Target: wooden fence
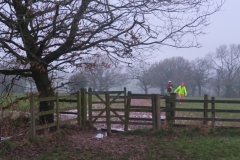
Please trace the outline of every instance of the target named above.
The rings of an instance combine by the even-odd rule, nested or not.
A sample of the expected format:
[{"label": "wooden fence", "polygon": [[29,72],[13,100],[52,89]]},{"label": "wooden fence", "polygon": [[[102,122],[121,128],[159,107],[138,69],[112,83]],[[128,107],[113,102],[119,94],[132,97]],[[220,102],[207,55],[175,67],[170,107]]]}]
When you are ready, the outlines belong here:
[{"label": "wooden fence", "polygon": [[[90,87],[88,90],[82,89],[76,95],[66,96],[59,96],[57,93],[55,97],[41,98],[36,98],[31,95],[30,101],[31,123],[31,135],[34,137],[36,133],[36,130],[41,129],[47,128],[55,126],[59,129],[59,125],[75,121],[80,125],[84,127],[88,121],[91,126],[95,123],[105,123],[107,126],[107,134],[111,136],[111,124],[124,124],[124,130],[127,131],[129,125],[152,125],[154,130],[161,129],[161,112],[165,112],[166,116],[166,122],[168,125],[172,125],[176,124],[176,120],[196,120],[201,121],[206,124],[211,121],[212,127],[215,128],[215,122],[219,121],[240,122],[240,119],[228,118],[216,118],[215,114],[219,112],[232,113],[240,113],[240,108],[239,110],[233,109],[215,109],[215,104],[217,103],[240,104],[240,100],[215,100],[215,97],[208,98],[208,95],[204,95],[204,100],[195,100],[185,99],[180,102],[187,103],[199,103],[203,104],[203,108],[177,108],[176,103],[180,101],[174,93],[169,96],[164,96],[157,94],[132,94],[132,92],[128,92],[126,95],[126,88],[122,91],[93,91]],[[49,124],[36,126],[35,121],[36,118],[42,115],[52,114],[56,114],[56,122]],[[55,101],[55,109],[53,110],[40,112],[36,112],[35,104],[43,101]],[[147,99],[152,103],[148,106],[135,106],[131,104],[131,99]],[[175,112],[202,112],[203,117],[195,117],[177,116]],[[140,118],[130,117],[131,112],[148,112],[152,114],[152,118],[146,118],[142,117]],[[70,119],[65,121],[60,121],[59,114],[77,114],[77,118]],[[76,103],[76,106],[65,108],[59,105],[59,102],[67,102]],[[96,104],[100,104],[104,106],[103,108],[92,108]],[[115,104],[121,104],[123,107],[117,108],[112,105]],[[165,99],[165,107],[164,104],[160,104],[161,99]],[[69,112],[69,110],[77,109],[77,113]],[[93,112],[100,112],[96,115],[93,115]],[[113,118],[118,118],[118,121],[114,120],[110,120]],[[97,98],[93,100],[93,95],[97,97]],[[211,114],[211,117],[208,117],[209,113]],[[88,104],[88,110],[86,109]],[[101,120],[104,118],[106,120]]]},{"label": "wooden fence", "polygon": [[[177,120],[189,120],[202,121],[204,125],[205,124],[208,124],[208,122],[212,122],[211,123],[212,128],[215,128],[215,122],[218,121],[236,122],[240,122],[240,119],[238,118],[217,118],[215,117],[216,113],[240,113],[240,100],[215,100],[215,97],[211,97],[211,99],[209,99],[209,97],[206,93],[203,100],[194,100],[186,99],[182,100],[176,99],[176,95],[175,97],[166,96],[166,108],[165,110],[168,115],[167,118],[171,123],[169,124],[174,124],[174,121]],[[199,103],[203,104],[203,108],[202,109],[198,108],[177,108],[176,105],[177,102],[190,103]],[[201,112],[203,113],[203,117],[184,117],[186,116],[179,117],[175,116],[176,111],[177,112]],[[239,109],[216,109],[215,106],[217,104],[221,104],[219,103],[230,104],[239,104]],[[211,117],[208,117],[208,116],[210,112]]]},{"label": "wooden fence", "polygon": [[[31,136],[34,137],[36,136],[36,130],[45,129],[47,128],[56,126],[57,130],[59,130],[59,126],[62,124],[71,123],[69,122],[77,121],[79,125],[83,125],[85,122],[86,116],[86,106],[83,102],[83,98],[85,98],[86,97],[82,96],[80,90],[76,95],[64,96],[60,96],[59,97],[58,92],[55,97],[37,98],[32,95],[30,98],[30,110]],[[36,125],[36,119],[40,116],[48,115],[49,114],[55,114],[56,118],[55,122],[42,125]],[[55,102],[55,106],[53,110],[44,111],[40,112],[35,112],[37,111],[36,106],[39,102],[50,101]],[[67,114],[77,114],[77,118],[68,119],[66,120],[60,121],[60,113]],[[66,107],[62,106],[60,106],[59,102],[75,103],[75,106]],[[70,112],[68,111],[70,110],[77,110],[77,112],[76,113]]]}]

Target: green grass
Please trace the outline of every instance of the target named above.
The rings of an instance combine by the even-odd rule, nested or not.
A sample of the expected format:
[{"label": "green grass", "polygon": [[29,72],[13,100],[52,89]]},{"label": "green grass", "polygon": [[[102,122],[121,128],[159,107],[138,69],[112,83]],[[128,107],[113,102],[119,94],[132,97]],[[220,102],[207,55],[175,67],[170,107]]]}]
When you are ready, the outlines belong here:
[{"label": "green grass", "polygon": [[[101,139],[93,141],[90,137],[89,142],[93,143],[96,142],[95,147],[89,147],[87,142],[83,147],[79,141],[80,148],[76,145],[67,143],[65,144],[61,142],[55,147],[51,147],[46,149],[34,156],[34,159],[39,160],[52,159],[56,160],[73,159],[82,160],[80,159],[88,160],[92,159],[109,160],[113,160],[117,159],[122,160],[134,159],[147,160],[182,160],[180,159],[189,160],[238,160],[240,156],[240,129],[223,128],[219,128],[205,132],[200,128],[194,127],[196,128],[168,128],[160,130],[154,132],[146,129],[125,132],[117,134],[112,138],[110,137],[104,140],[109,143],[97,143]],[[0,150],[0,158],[1,160],[1,155],[8,154],[17,149],[15,145],[10,142],[6,142]],[[19,157],[12,154],[11,159],[28,159],[28,157]],[[37,143],[38,146],[43,146],[40,139]],[[31,146],[33,142],[28,142],[30,143],[27,147]],[[121,151],[126,152],[121,155]],[[44,141],[42,142],[44,143],[48,144]],[[24,146],[20,147],[23,149]]]}]

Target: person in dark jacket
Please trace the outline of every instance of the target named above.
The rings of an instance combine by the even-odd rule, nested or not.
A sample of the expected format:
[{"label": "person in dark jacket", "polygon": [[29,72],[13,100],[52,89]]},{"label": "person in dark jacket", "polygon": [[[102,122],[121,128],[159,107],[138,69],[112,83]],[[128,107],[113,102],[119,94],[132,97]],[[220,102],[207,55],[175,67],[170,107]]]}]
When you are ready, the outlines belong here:
[{"label": "person in dark jacket", "polygon": [[172,91],[173,86],[171,82],[172,81],[168,81],[167,90],[167,94],[170,95]]}]

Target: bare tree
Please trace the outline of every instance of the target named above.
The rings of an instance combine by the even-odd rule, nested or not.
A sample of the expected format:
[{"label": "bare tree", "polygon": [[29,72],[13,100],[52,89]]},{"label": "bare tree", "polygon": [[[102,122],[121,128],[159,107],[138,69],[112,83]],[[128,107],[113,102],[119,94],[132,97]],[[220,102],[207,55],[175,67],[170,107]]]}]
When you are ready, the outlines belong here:
[{"label": "bare tree", "polygon": [[207,57],[201,59],[200,58],[194,59],[196,60],[191,61],[191,72],[189,73],[189,77],[191,80],[192,92],[193,96],[194,94],[197,86],[198,90],[198,96],[201,96],[202,92],[202,87],[204,87],[207,83],[209,80],[212,67],[212,65],[211,60]]},{"label": "bare tree", "polygon": [[133,67],[129,67],[128,69],[128,73],[129,72],[131,76],[130,75],[130,79],[135,80],[133,79],[137,80],[137,84],[136,82],[137,87],[138,87],[142,90],[143,90],[145,94],[148,94],[148,90],[151,88],[152,88],[150,81],[150,78],[149,65],[144,62],[141,62],[137,64]]},{"label": "bare tree", "polygon": [[214,85],[220,89],[220,86],[224,91],[224,96],[227,97],[236,97],[237,92],[234,86],[238,82],[239,82],[238,78],[240,73],[240,45],[231,44],[228,48],[226,45],[222,45],[216,49],[216,52],[211,54],[210,58],[213,63],[213,66],[215,71],[216,79],[215,78],[216,85]]},{"label": "bare tree", "polygon": [[187,82],[186,85],[188,85],[189,80],[190,66],[190,62],[182,57],[171,57],[173,58],[168,58],[161,61],[152,65],[149,70],[151,79],[151,85],[160,89],[162,94],[167,88],[167,84],[169,80],[171,80],[174,87],[177,87],[183,81]]},{"label": "bare tree", "polygon": [[84,73],[79,72],[79,73],[74,74],[70,76],[69,80],[69,84],[68,84],[70,92],[71,93],[76,93],[78,91],[82,88],[84,88],[88,86],[88,83],[87,78]]},{"label": "bare tree", "polygon": [[[106,53],[111,59],[115,58],[130,64],[131,60],[142,56],[143,49],[155,49],[163,45],[182,48],[195,47],[199,46],[196,38],[203,30],[209,24],[208,17],[219,10],[223,2],[219,0],[215,1],[208,1],[204,0],[192,1],[181,0],[175,1],[159,0],[116,0],[112,1],[106,0],[73,0],[61,1],[9,0],[0,2],[0,60],[7,66],[13,66],[0,70],[0,73],[6,75],[16,75],[22,77],[30,77],[34,80],[40,97],[54,96],[54,89],[51,77],[57,71],[61,71],[65,72],[71,69],[77,68],[82,66],[83,59],[88,55],[98,52]],[[39,111],[53,109],[55,104],[41,101]],[[54,121],[53,114],[39,117],[41,123],[50,123]],[[192,41],[182,41],[192,35]]]},{"label": "bare tree", "polygon": [[97,57],[93,57],[92,61],[93,60],[92,64],[94,64],[94,66],[85,68],[84,72],[84,76],[85,76],[89,86],[90,87],[95,91],[97,90],[100,91],[107,91],[112,88],[117,87],[118,87],[127,83],[128,83],[128,76],[123,70],[125,69],[120,64],[118,61],[113,61],[109,60],[106,56],[99,56]]}]

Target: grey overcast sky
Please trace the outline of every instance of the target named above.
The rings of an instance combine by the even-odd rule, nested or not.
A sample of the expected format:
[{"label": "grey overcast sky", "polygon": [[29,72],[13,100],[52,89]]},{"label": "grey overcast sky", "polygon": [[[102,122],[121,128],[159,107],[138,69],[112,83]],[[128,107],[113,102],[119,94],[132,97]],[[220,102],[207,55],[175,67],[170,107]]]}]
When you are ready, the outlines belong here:
[{"label": "grey overcast sky", "polygon": [[179,49],[168,47],[162,47],[161,50],[153,54],[157,56],[157,57],[153,59],[150,61],[157,62],[166,58],[170,58],[176,56],[181,56],[189,60],[193,60],[199,57],[199,58],[203,58],[207,53],[215,52],[216,48],[223,44],[229,45],[232,44],[240,44],[240,18],[239,20],[240,14],[240,0],[226,0],[225,4],[223,6],[220,11],[210,16],[210,25],[204,30],[206,34],[198,37],[198,42],[201,43],[202,47],[201,48],[197,48]]}]

